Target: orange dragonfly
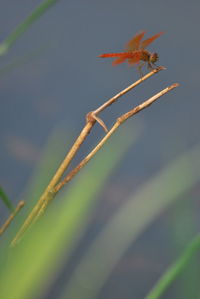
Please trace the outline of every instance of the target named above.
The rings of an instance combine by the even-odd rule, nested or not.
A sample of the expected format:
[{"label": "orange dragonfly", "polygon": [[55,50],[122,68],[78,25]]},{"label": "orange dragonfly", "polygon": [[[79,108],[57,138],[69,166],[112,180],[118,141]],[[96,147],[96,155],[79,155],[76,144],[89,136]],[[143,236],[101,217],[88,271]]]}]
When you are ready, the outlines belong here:
[{"label": "orange dragonfly", "polygon": [[143,36],[144,38],[145,31],[142,31],[142,32],[135,35],[127,44],[125,48],[126,50],[125,52],[115,53],[108,53],[99,55],[98,57],[104,58],[111,57],[117,57],[112,63],[112,65],[115,65],[120,64],[126,61],[127,59],[127,61],[130,66],[134,66],[136,65],[141,76],[142,74],[141,69],[146,63],[148,68],[152,70],[156,67],[157,67],[155,63],[158,61],[158,55],[156,52],[152,53],[145,49],[151,44],[151,43],[161,35],[165,32],[161,32],[153,36],[142,41]]}]

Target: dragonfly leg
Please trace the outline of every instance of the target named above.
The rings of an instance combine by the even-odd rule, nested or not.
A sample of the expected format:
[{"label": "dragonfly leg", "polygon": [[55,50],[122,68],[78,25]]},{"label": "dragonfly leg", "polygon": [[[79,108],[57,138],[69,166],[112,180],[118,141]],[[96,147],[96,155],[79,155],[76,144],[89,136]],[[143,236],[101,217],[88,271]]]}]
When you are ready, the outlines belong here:
[{"label": "dragonfly leg", "polygon": [[160,69],[161,67],[161,69],[163,68],[154,63],[148,63],[148,67],[147,65],[148,69],[152,70],[156,69]]},{"label": "dragonfly leg", "polygon": [[152,64],[150,62],[149,64],[148,62],[147,67],[149,70],[153,70],[154,68]]},{"label": "dragonfly leg", "polygon": [[141,78],[143,77],[142,67],[145,65],[145,62],[141,63],[137,66],[137,69],[139,73]]}]

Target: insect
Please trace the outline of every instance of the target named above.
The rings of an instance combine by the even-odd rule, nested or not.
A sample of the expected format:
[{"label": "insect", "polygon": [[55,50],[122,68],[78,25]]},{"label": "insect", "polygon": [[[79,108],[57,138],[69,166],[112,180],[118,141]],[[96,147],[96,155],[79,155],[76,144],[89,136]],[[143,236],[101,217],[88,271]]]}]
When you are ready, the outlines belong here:
[{"label": "insect", "polygon": [[104,58],[111,57],[117,57],[112,63],[112,65],[117,65],[127,61],[130,66],[137,66],[137,68],[141,76],[142,76],[142,72],[141,70],[144,65],[147,64],[147,67],[151,70],[157,67],[155,63],[158,61],[159,57],[157,53],[156,52],[152,53],[145,49],[151,44],[151,43],[161,35],[164,33],[162,32],[161,32],[153,36],[142,41],[143,36],[144,38],[145,31],[142,31],[134,36],[127,44],[125,47],[125,52],[115,53],[107,53],[99,55],[98,57]]}]

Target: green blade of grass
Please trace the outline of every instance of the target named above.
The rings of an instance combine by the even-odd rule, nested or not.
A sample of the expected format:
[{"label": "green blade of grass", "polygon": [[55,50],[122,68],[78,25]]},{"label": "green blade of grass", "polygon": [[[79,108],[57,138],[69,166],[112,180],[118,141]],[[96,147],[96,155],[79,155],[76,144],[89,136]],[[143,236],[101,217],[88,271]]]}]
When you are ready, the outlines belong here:
[{"label": "green blade of grass", "polygon": [[160,214],[176,200],[177,200],[200,179],[200,145],[189,151],[170,163],[161,171],[156,176],[151,178],[148,182],[141,186],[139,191],[134,194],[110,220],[110,221],[96,238],[80,262],[70,280],[61,298],[74,299],[94,299],[97,295],[118,262],[128,248]]},{"label": "green blade of grass", "polygon": [[4,191],[2,187],[0,187],[0,198],[8,209],[9,209],[10,212],[14,212],[15,209],[13,205]]},{"label": "green blade of grass", "polygon": [[156,299],[160,298],[173,282],[182,272],[189,263],[192,258],[196,253],[196,252],[200,250],[200,235],[197,235],[187,247],[180,257],[177,259],[173,265],[169,267],[162,277],[159,280],[154,287],[145,298],[146,299]]},{"label": "green blade of grass", "polygon": [[46,45],[44,45],[38,48],[39,49],[34,49],[34,50],[29,52],[22,56],[18,57],[16,57],[13,61],[8,63],[0,68],[0,76],[2,76],[18,68],[23,66],[23,65],[33,61],[33,59],[35,59],[41,56],[42,54],[47,53],[47,48],[49,51],[49,46],[50,44]]},{"label": "green blade of grass", "polygon": [[53,175],[56,169],[62,160],[66,153],[66,151],[69,146],[70,141],[72,141],[71,138],[66,135],[66,130],[65,133],[62,129],[56,128],[47,141],[45,146],[40,156],[41,156],[40,161],[38,161],[38,165],[36,166],[32,176],[29,181],[24,191],[21,195],[21,199],[22,199],[26,202],[25,206],[20,213],[20,214],[15,217],[12,224],[8,229],[9,233],[6,234],[8,244],[12,240],[27,216],[27,213],[29,213],[42,193],[45,187]]},{"label": "green blade of grass", "polygon": [[107,180],[117,162],[124,154],[131,142],[130,138],[122,135],[119,141],[113,138],[111,143],[108,142],[107,146],[97,156],[84,170],[76,179],[75,183],[71,185],[67,193],[60,197],[58,202],[54,201],[42,219],[31,228],[22,240],[20,244],[11,250],[9,257],[6,258],[6,264],[0,268],[0,286],[2,298],[22,299],[35,298],[52,282],[56,272],[63,263],[63,256],[69,256],[71,251],[88,223],[90,213],[94,207],[98,194]]},{"label": "green blade of grass", "polygon": [[[194,237],[194,232],[196,232],[196,227],[198,227],[198,217],[195,215],[197,211],[194,207],[195,201],[195,196],[192,194],[186,194],[182,198],[182,202],[180,203],[174,204],[172,209],[167,214],[167,219],[168,219],[166,228],[170,233],[170,239],[168,240],[169,250],[169,256],[172,251],[173,256],[178,258],[182,251],[187,247],[190,242]],[[198,280],[199,282],[199,266],[197,261],[198,257],[192,259],[188,265],[187,269],[181,275],[174,284],[172,288],[172,293],[175,288],[176,296],[178,298],[184,299],[193,298],[197,298],[200,290]],[[189,196],[190,200],[187,200]],[[176,259],[174,257],[174,262]],[[160,277],[163,275],[161,273]]]},{"label": "green blade of grass", "polygon": [[0,55],[4,55],[15,42],[20,38],[22,34],[28,30],[30,26],[40,18],[52,5],[59,1],[60,0],[45,0],[20,24],[16,27],[16,28],[0,45]]}]

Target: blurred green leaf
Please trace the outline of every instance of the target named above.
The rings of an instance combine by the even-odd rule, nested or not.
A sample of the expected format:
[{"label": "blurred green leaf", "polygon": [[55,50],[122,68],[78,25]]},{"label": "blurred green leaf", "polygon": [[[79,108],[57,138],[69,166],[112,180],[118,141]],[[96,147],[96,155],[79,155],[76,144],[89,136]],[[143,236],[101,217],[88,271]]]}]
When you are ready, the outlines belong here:
[{"label": "blurred green leaf", "polygon": [[8,197],[1,186],[0,187],[0,198],[9,210],[11,212],[13,212],[15,209],[11,201],[10,201]]},{"label": "blurred green leaf", "polygon": [[100,234],[96,238],[89,249],[84,256],[72,275],[69,284],[66,285],[66,289],[61,298],[74,299],[94,299],[97,295],[118,262],[129,247],[162,212],[166,209],[176,200],[181,199],[181,196],[191,188],[196,183],[200,180],[200,146],[198,145],[175,160],[165,167],[155,176],[149,179],[149,181],[141,186],[139,190],[134,194],[110,220]]},{"label": "blurred green leaf", "polygon": [[122,158],[129,145],[132,142],[128,136],[116,134],[120,140],[116,140],[115,136],[107,144],[96,157],[78,176],[71,185],[67,193],[63,193],[60,197],[55,199],[46,214],[42,218],[26,235],[19,245],[12,249],[9,254],[5,259],[5,264],[1,266],[0,273],[0,280],[1,298],[21,299],[34,298],[43,291],[52,281],[58,270],[63,263],[63,257],[69,256],[73,248],[87,224],[89,220],[89,216],[95,205],[98,195],[120,158]]},{"label": "blurred green leaf", "polygon": [[50,46],[53,46],[49,43],[42,46],[37,49],[33,49],[35,50],[29,52],[29,53],[24,54],[23,56],[17,57],[11,62],[8,63],[0,68],[0,76],[2,76],[8,73],[13,70],[22,66],[27,63],[31,62],[32,61],[40,56],[45,53],[46,55],[47,51],[48,48],[48,51]]},{"label": "blurred green leaf", "polygon": [[145,298],[146,299],[158,299],[163,295],[166,290],[180,274],[185,268],[188,265],[192,258],[200,248],[200,234],[193,239],[191,243],[189,243],[187,247],[181,255],[174,263],[173,265],[169,267],[162,277],[159,280],[154,287],[150,292]]},{"label": "blurred green leaf", "polygon": [[[166,228],[170,233],[170,239],[167,241],[170,245],[168,250],[169,254],[177,258],[183,250],[189,245],[190,241],[194,238],[194,234],[196,234],[196,229],[198,226],[198,211],[194,208],[196,201],[194,194],[187,194],[187,192],[183,198],[182,196],[182,201],[177,203],[173,205],[173,209],[171,209],[167,215],[167,224]],[[177,298],[185,299],[192,298],[197,298],[200,290],[199,285],[199,277],[200,273],[199,266],[197,261],[198,257],[197,257],[190,260],[186,270],[181,275],[177,280],[175,284],[175,290]],[[190,200],[187,200],[189,196]],[[174,292],[172,290],[172,295]]]},{"label": "blurred green leaf", "polygon": [[15,30],[0,44],[0,55],[4,55],[15,42],[20,38],[22,34],[28,30],[30,26],[40,18],[52,5],[59,1],[60,0],[46,0],[42,2],[21,24],[17,26]]},{"label": "blurred green leaf", "polygon": [[54,131],[46,142],[47,143],[42,151],[40,160],[37,165],[30,180],[20,198],[24,200],[26,204],[20,213],[20,215],[17,215],[13,221],[13,224],[9,228],[9,233],[6,234],[8,244],[16,233],[24,221],[28,214],[35,204],[38,199],[41,195],[45,187],[49,182],[54,173],[58,166],[61,162],[65,155],[69,146],[70,141],[71,143],[71,139],[62,129],[58,128],[54,130]]}]

